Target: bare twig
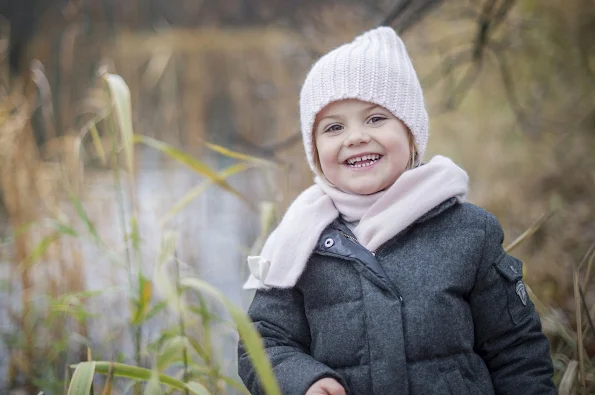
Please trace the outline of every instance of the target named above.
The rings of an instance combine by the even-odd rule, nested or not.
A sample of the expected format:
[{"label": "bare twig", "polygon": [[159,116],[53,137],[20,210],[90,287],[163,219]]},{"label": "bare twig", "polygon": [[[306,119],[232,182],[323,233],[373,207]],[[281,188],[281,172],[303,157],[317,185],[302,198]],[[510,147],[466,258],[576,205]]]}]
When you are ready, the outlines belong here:
[{"label": "bare twig", "polygon": [[589,308],[586,302],[585,294],[585,290],[590,273],[590,267],[592,263],[595,256],[595,243],[592,243],[587,252],[583,257],[580,263],[576,267],[576,271],[580,272],[584,264],[588,262],[587,273],[585,280],[585,284],[583,287],[579,282],[578,287],[583,308],[584,308],[588,323],[594,336],[595,334],[595,327],[591,318]]},{"label": "bare twig", "polygon": [[550,219],[553,214],[552,212],[546,214],[542,214],[531,226],[516,239],[505,248],[505,252],[509,253],[523,242],[534,234]]},{"label": "bare twig", "polygon": [[583,286],[586,292],[587,288],[588,290],[589,281],[591,274],[592,267],[595,260],[595,251],[592,251],[591,255],[588,261],[586,274],[585,275],[585,280]]},{"label": "bare twig", "polygon": [[471,56],[471,51],[467,49],[459,52],[448,57],[442,62],[431,72],[426,76],[422,78],[422,83],[426,88],[431,87],[435,84],[442,78],[446,77],[449,75],[455,70],[466,62],[470,60]]},{"label": "bare twig", "polygon": [[398,0],[397,4],[389,13],[385,18],[380,24],[380,26],[388,26],[404,12],[408,6],[410,6],[412,2],[412,0]]},{"label": "bare twig", "polygon": [[[471,61],[464,76],[459,81],[454,88],[447,103],[447,108],[452,109],[458,106],[462,101],[480,74],[482,70],[484,54],[490,43],[490,37],[491,33],[505,18],[517,0],[505,0],[499,5],[497,0],[487,0],[483,5],[481,11],[478,15],[477,26],[477,31],[471,49],[459,52],[454,59],[447,59],[435,70],[423,80],[425,86],[435,84],[439,78],[447,76],[460,66],[466,62]],[[516,116],[519,121],[525,121],[524,111],[519,111],[520,107],[512,86],[512,80],[506,64],[502,58],[498,58],[502,74],[506,91]],[[442,75],[439,73],[443,71]]]},{"label": "bare twig", "polygon": [[476,80],[480,73],[482,68],[483,62],[480,60],[470,65],[465,75],[457,85],[453,92],[451,93],[450,98],[447,104],[447,108],[456,108],[464,99],[467,93],[470,91],[471,87]]},{"label": "bare twig", "polygon": [[400,33],[404,33],[406,31],[421,20],[425,15],[429,13],[429,11],[442,2],[442,0],[427,0],[423,3],[406,18],[403,18],[403,22],[395,27]]},{"label": "bare twig", "polygon": [[102,395],[110,395],[111,393],[112,386],[114,375],[114,371],[113,373],[114,368],[114,364],[112,361],[109,366],[108,373],[106,381],[104,385],[104,388],[102,392]]},{"label": "bare twig", "polygon": [[584,264],[588,261],[595,252],[595,243],[593,243],[589,248],[587,251],[587,252],[583,257],[577,268],[580,270]]},{"label": "bare twig", "polygon": [[577,338],[577,349],[579,364],[579,370],[580,374],[579,377],[581,385],[583,390],[583,394],[586,394],[585,369],[585,360],[583,336],[582,323],[582,308],[580,300],[580,295],[579,274],[578,267],[575,267],[573,271],[573,277],[575,300],[576,316]]},{"label": "bare twig", "polygon": [[595,334],[595,327],[592,319],[590,315],[589,307],[588,307],[583,289],[579,283],[579,285],[580,297],[582,302],[583,308],[584,308],[588,323],[594,336]]},{"label": "bare twig", "polygon": [[496,12],[493,18],[492,23],[492,29],[495,29],[499,24],[505,20],[505,18],[509,12],[516,2],[516,0],[504,0],[504,1]]},{"label": "bare twig", "polygon": [[477,21],[478,25],[477,34],[475,38],[474,50],[473,51],[474,55],[474,59],[478,59],[481,55],[483,49],[488,41],[492,18],[491,14],[497,0],[488,0],[485,4],[480,14],[479,20]]},{"label": "bare twig", "polygon": [[[31,64],[31,73],[32,79],[36,86],[39,94],[39,103],[41,110],[45,131],[45,140],[57,137],[55,126],[54,110],[52,103],[52,94],[49,82],[45,74],[45,69],[42,63],[37,60],[33,60]],[[38,143],[42,143],[39,140]]]},{"label": "bare twig", "polygon": [[509,104],[517,120],[520,125],[525,125],[526,121],[526,114],[519,101],[516,94],[512,77],[504,54],[497,51],[495,47],[489,46],[497,61],[508,101]]},{"label": "bare twig", "polygon": [[401,33],[403,33],[424,18],[431,9],[440,4],[444,0],[399,0],[392,10],[388,14],[378,26],[385,26],[394,25],[395,30]]}]

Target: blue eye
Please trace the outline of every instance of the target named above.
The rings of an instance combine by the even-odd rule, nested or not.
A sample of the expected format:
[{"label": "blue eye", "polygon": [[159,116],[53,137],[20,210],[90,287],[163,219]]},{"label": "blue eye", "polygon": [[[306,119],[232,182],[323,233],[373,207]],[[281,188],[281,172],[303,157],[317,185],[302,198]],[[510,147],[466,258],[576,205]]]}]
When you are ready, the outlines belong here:
[{"label": "blue eye", "polygon": [[388,118],[381,116],[374,116],[369,119],[369,122],[373,123],[377,123]]},{"label": "blue eye", "polygon": [[338,124],[334,124],[332,125],[331,125],[324,130],[324,132],[329,132],[340,131],[342,128],[342,126]]}]

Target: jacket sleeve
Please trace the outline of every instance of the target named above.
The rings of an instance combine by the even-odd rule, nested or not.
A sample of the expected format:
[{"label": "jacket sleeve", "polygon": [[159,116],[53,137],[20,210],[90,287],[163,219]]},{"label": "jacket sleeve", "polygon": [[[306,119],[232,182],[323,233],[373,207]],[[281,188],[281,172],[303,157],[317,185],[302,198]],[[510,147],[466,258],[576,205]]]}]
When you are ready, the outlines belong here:
[{"label": "jacket sleeve", "polygon": [[511,394],[558,394],[552,381],[553,369],[548,340],[542,331],[540,319],[522,281],[522,262],[506,253],[502,247],[503,233],[501,226],[493,215],[487,213],[484,243],[481,264],[478,271],[475,285],[470,295],[470,304],[475,326],[475,350],[484,360],[490,372],[495,390],[498,395]]},{"label": "jacket sleeve", "polygon": [[[257,291],[248,311],[248,315],[261,335],[275,374],[283,394],[298,395],[303,395],[313,383],[324,377],[334,378],[346,388],[342,378],[329,367],[315,360],[309,353],[311,340],[309,328],[303,305],[303,297],[300,291],[294,287],[290,289],[274,289]],[[238,347],[238,369],[239,375],[251,394],[264,394],[250,359],[241,341]]]}]

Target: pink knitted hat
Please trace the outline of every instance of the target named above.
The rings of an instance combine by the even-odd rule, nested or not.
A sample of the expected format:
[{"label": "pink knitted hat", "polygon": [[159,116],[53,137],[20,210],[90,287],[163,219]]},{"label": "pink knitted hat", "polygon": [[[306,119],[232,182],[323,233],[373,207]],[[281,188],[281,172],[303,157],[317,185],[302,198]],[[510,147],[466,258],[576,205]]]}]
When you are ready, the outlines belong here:
[{"label": "pink knitted hat", "polygon": [[300,108],[301,128],[307,159],[312,170],[316,172],[313,157],[312,129],[318,112],[332,102],[344,99],[357,99],[383,106],[406,124],[412,133],[418,150],[418,163],[422,160],[427,143],[429,123],[421,86],[404,44],[393,29],[389,27],[378,27],[355,38],[353,42],[342,45],[323,56],[313,65],[302,87],[300,97]]}]

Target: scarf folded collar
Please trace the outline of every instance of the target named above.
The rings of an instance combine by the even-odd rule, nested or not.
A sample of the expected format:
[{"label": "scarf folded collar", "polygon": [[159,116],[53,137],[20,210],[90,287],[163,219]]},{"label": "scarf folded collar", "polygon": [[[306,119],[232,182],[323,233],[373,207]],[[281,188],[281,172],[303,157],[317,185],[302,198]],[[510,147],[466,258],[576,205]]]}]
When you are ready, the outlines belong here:
[{"label": "scarf folded collar", "polygon": [[340,215],[348,222],[359,222],[353,231],[359,243],[372,252],[435,207],[446,200],[455,197],[461,202],[465,200],[468,186],[468,177],[466,172],[446,157],[436,156],[426,164],[403,173],[389,188],[371,195],[360,195],[347,193],[336,188],[319,178],[315,178],[315,184],[302,192],[290,206],[279,225],[269,236],[259,256],[248,256],[248,263],[251,274],[243,288],[247,289],[289,288],[294,286],[303,272],[320,236],[326,227]]}]

